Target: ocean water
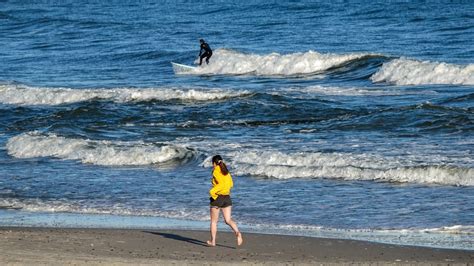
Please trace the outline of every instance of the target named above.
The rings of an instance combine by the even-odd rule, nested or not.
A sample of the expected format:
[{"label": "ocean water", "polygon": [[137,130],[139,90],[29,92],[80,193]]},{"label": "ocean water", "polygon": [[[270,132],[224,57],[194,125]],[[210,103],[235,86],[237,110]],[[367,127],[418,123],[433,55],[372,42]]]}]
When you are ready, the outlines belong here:
[{"label": "ocean water", "polygon": [[[61,4],[0,2],[0,210],[0,224],[20,226],[91,226],[207,229],[209,192],[211,175],[210,156],[222,154],[234,177],[233,216],[245,231],[359,239],[401,244],[468,249],[474,250],[474,45],[474,6],[470,2],[448,3],[392,3],[362,4],[303,1],[293,2],[251,1],[247,3],[216,2],[88,3],[79,1]],[[173,70],[171,62],[195,65],[201,37],[207,40],[214,52],[209,64],[190,71]]]}]

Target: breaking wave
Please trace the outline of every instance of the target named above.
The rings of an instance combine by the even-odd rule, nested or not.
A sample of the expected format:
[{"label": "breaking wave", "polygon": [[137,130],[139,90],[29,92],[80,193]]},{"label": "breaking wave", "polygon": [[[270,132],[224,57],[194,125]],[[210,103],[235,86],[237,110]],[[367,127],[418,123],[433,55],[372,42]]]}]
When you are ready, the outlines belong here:
[{"label": "breaking wave", "polygon": [[109,166],[158,165],[176,162],[183,163],[188,161],[196,156],[196,152],[184,146],[151,144],[140,142],[118,142],[65,138],[54,134],[42,135],[33,132],[28,133],[24,133],[9,139],[6,145],[8,154],[17,158],[52,157],[70,160],[78,160],[84,163]]},{"label": "breaking wave", "polygon": [[379,71],[374,74],[370,79],[374,82],[384,82],[393,83],[399,85],[416,85],[439,84],[466,85],[474,85],[474,64],[470,64],[465,66],[440,62],[420,61],[401,58],[383,64]]},{"label": "breaking wave", "polygon": [[236,51],[224,49],[219,49],[215,51],[209,64],[194,69],[190,71],[176,72],[176,74],[213,75],[213,74],[236,75],[278,76],[291,76],[305,74],[315,74],[353,62],[357,60],[361,60],[373,57],[381,57],[381,55],[362,53],[338,54],[322,54],[314,51],[286,54],[282,55],[278,53],[274,53],[263,55],[241,53]]},{"label": "breaking wave", "polygon": [[233,163],[235,167],[236,174],[241,175],[248,175],[259,176],[265,178],[287,179],[296,178],[321,178],[351,180],[369,180],[389,182],[433,184],[465,186],[474,186],[474,168],[456,166],[420,165],[413,164],[411,159],[396,158],[392,159],[366,155],[360,155],[337,153],[305,153],[287,154],[279,152],[266,152],[250,151],[248,152],[235,152],[231,154]]},{"label": "breaking wave", "polygon": [[105,100],[119,102],[160,101],[178,100],[187,101],[198,101],[221,100],[229,98],[246,96],[251,93],[247,91],[216,89],[203,89],[197,88],[191,89],[169,88],[127,88],[105,89],[83,89],[61,88],[35,87],[12,85],[0,85],[0,103],[4,104],[25,105],[59,105],[94,100]]}]

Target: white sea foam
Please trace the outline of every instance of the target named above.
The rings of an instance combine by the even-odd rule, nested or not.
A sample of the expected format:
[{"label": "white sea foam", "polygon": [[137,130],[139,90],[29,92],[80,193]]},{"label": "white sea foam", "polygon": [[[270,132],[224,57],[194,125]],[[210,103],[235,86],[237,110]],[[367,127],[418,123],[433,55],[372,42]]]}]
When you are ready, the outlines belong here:
[{"label": "white sea foam", "polygon": [[194,88],[189,89],[173,88],[127,88],[105,89],[83,89],[61,88],[35,87],[12,85],[0,85],[0,103],[6,104],[25,105],[56,105],[95,100],[93,99],[119,102],[149,101],[153,100],[164,101],[171,100],[194,101],[222,100],[228,98],[245,96],[250,94],[248,91]]},{"label": "white sea foam", "polygon": [[171,145],[163,145],[149,144],[141,142],[119,142],[78,139],[61,137],[53,134],[43,135],[30,132],[13,137],[7,141],[6,147],[9,155],[19,158],[50,157],[72,160],[78,160],[83,163],[87,163],[99,165],[143,165],[160,164],[168,162],[188,160],[195,156],[195,152],[183,146]]},{"label": "white sea foam", "polygon": [[470,64],[465,66],[440,62],[420,61],[402,58],[400,59],[396,59],[383,64],[379,71],[374,74],[370,79],[374,82],[384,82],[393,83],[399,85],[414,85],[437,84],[470,85],[474,85],[474,64]]},{"label": "white sea foam", "polygon": [[474,225],[456,225],[452,226],[448,226],[436,228],[432,228],[420,229],[419,231],[430,233],[442,233],[457,234],[470,235],[474,235]]},{"label": "white sea foam", "polygon": [[414,163],[408,158],[386,158],[367,155],[360,155],[337,153],[303,153],[287,154],[279,152],[243,151],[245,152],[235,152],[228,154],[232,157],[232,161],[237,175],[250,175],[259,176],[267,178],[286,179],[295,178],[322,178],[352,180],[376,180],[390,182],[399,182],[452,185],[474,186],[474,168],[463,167],[431,165],[421,166]]},{"label": "white sea foam", "polygon": [[292,97],[302,98],[306,98],[312,95],[318,96],[322,95],[333,96],[393,96],[413,94],[436,94],[436,91],[412,91],[408,92],[397,89],[383,88],[384,89],[376,88],[352,87],[344,87],[326,86],[314,85],[316,86],[301,87],[297,87],[281,89],[275,89],[273,94],[277,95],[281,95],[282,93],[289,94],[296,94]]},{"label": "white sea foam", "polygon": [[204,64],[194,70],[176,74],[215,74],[238,75],[248,74],[252,75],[271,76],[275,75],[282,76],[289,76],[301,74],[307,74],[316,73],[340,66],[355,60],[377,55],[362,53],[338,54],[322,54],[314,51],[310,51],[303,53],[284,54],[274,53],[263,55],[241,53],[232,50],[222,49],[218,49],[214,53],[208,65]]}]

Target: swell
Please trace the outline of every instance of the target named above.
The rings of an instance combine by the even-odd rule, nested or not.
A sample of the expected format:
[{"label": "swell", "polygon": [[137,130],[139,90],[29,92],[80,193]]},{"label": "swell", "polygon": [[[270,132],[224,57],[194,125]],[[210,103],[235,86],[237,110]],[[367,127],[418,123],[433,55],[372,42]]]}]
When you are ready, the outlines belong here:
[{"label": "swell", "polygon": [[[143,89],[137,88],[99,89],[42,88],[11,85],[0,86],[0,103],[9,104],[1,111],[5,115],[0,121],[6,128],[17,131],[13,128],[32,130],[36,129],[32,125],[43,127],[71,126],[72,121],[82,124],[117,124],[122,125],[130,123],[144,125],[151,123],[165,123],[169,126],[184,128],[197,128],[234,126],[247,127],[294,125],[309,125],[302,131],[309,132],[325,130],[341,130],[345,131],[364,130],[391,130],[395,132],[410,132],[415,134],[424,132],[439,133],[470,133],[474,128],[472,118],[474,109],[469,108],[472,98],[472,94],[444,98],[432,103],[429,102],[397,106],[355,106],[341,103],[337,99],[327,100],[327,96],[359,96],[363,97],[382,96],[405,96],[408,92],[381,88],[333,87],[314,86],[276,89],[257,93],[244,90],[220,89],[181,89],[165,88]],[[233,114],[230,116],[221,113],[210,115],[212,111],[206,107],[201,108],[197,117],[188,113],[193,108],[182,105],[188,103],[206,103],[220,100],[220,106]],[[136,105],[137,102],[167,102],[163,105],[165,112],[174,112],[167,115],[155,114],[151,117],[144,105]],[[44,108],[37,112],[43,106],[67,105],[66,109],[56,109]],[[114,104],[130,103],[118,110]],[[414,91],[409,93],[423,94],[431,92],[421,91]],[[185,112],[175,114],[176,108]],[[289,131],[296,132],[300,130],[293,128]],[[110,105],[105,102],[115,103]]]},{"label": "swell", "polygon": [[[440,104],[444,104],[459,103],[473,103],[474,101],[474,93],[470,93],[468,94],[462,95],[460,96],[452,97],[448,99],[446,99],[440,102]],[[471,109],[473,108],[472,106]]]},{"label": "swell", "polygon": [[323,125],[316,129],[321,130],[366,131],[390,131],[396,134],[402,134],[406,133],[415,134],[453,133],[460,134],[468,134],[474,130],[473,111],[465,108],[450,107],[428,103],[414,105],[360,110],[348,113],[348,116],[338,120],[333,120],[331,124]]},{"label": "swell", "polygon": [[460,107],[444,106],[439,104],[429,103],[389,107],[361,107],[343,108],[323,103],[308,105],[300,101],[292,101],[292,107],[266,106],[258,108],[259,115],[251,116],[247,113],[253,111],[251,104],[240,104],[234,107],[238,119],[230,119],[226,117],[210,117],[206,120],[189,120],[184,123],[177,122],[173,124],[178,127],[194,128],[219,127],[259,127],[263,126],[272,127],[291,126],[288,130],[295,133],[308,133],[334,131],[340,131],[344,132],[353,131],[383,132],[390,131],[395,134],[435,134],[449,133],[468,134],[474,131],[474,122],[472,118],[474,114],[474,109]]}]

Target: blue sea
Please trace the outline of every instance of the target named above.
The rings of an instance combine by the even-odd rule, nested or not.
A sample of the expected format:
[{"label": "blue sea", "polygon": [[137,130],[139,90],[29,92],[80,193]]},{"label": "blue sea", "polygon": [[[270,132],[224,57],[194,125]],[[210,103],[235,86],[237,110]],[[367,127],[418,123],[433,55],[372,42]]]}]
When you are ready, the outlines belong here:
[{"label": "blue sea", "polygon": [[[1,1],[0,11],[0,226],[20,226],[209,229],[208,191],[211,185],[211,156],[221,154],[233,175],[233,217],[244,232],[252,232],[357,239],[388,243],[474,250],[474,6],[470,1],[362,3],[318,1],[196,1],[171,1],[124,3],[113,1],[38,3]],[[214,49],[209,64],[190,70],[172,67],[171,61],[196,67],[201,37]]]}]

